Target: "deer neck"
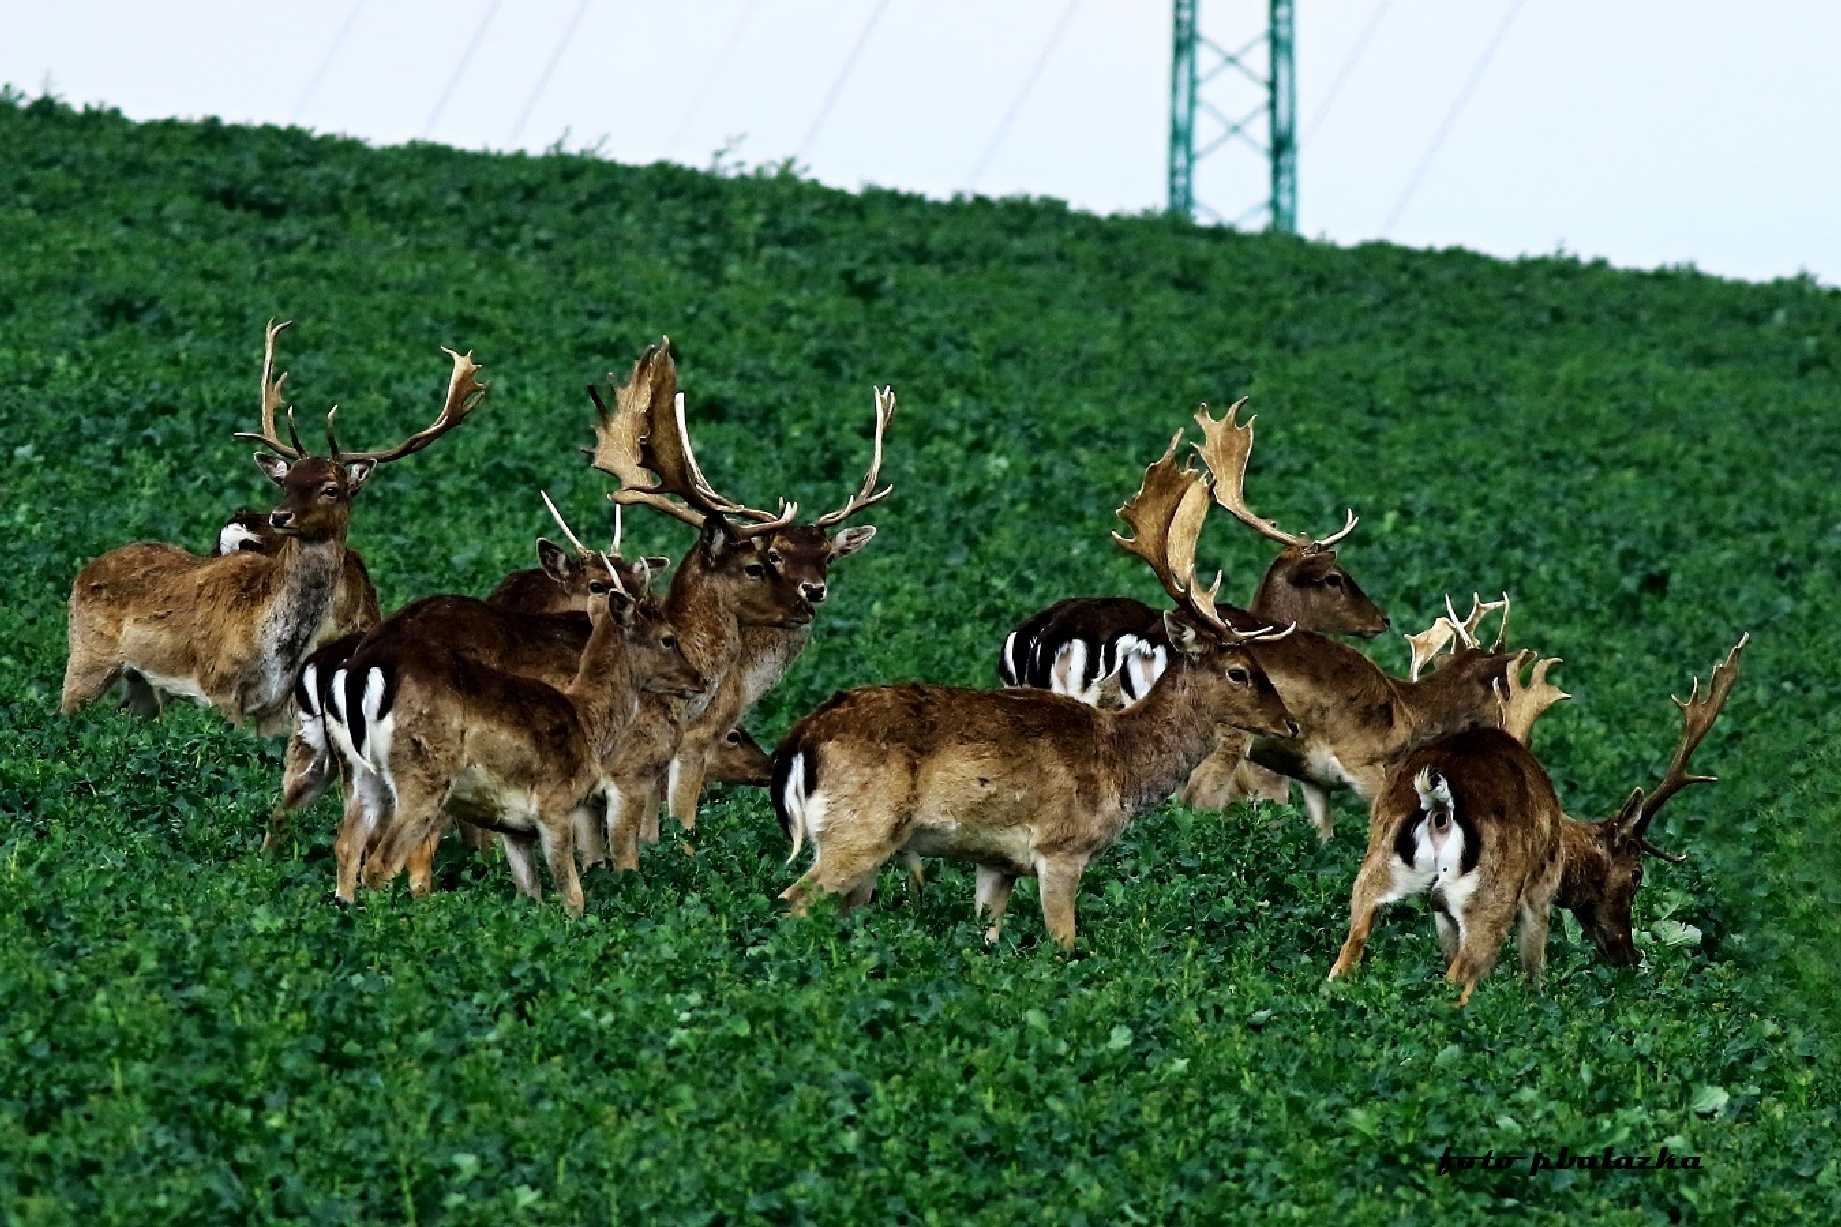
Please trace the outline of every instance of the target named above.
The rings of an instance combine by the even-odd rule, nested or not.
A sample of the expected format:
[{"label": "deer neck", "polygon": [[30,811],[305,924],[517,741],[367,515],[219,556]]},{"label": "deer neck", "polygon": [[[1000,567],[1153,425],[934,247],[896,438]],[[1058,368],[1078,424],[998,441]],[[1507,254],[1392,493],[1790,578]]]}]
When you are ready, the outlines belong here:
[{"label": "deer neck", "polygon": [[274,587],[260,635],[274,657],[284,662],[300,662],[312,649],[320,630],[330,616],[344,572],[346,551],[343,535],[320,541],[304,542],[295,537],[284,540],[275,555]]},{"label": "deer neck", "polygon": [[1217,745],[1216,717],[1204,707],[1203,688],[1192,667],[1179,658],[1166,670],[1144,699],[1121,713],[1099,713],[1123,774],[1120,783],[1121,802],[1127,814],[1135,814],[1173,795]]},{"label": "deer neck", "polygon": [[1563,861],[1562,879],[1555,900],[1558,905],[1572,911],[1583,920],[1595,909],[1608,871],[1607,854],[1597,836],[1597,824],[1568,818],[1560,824],[1561,850]]},{"label": "deer neck", "polygon": [[721,582],[704,569],[694,548],[675,574],[665,601],[665,613],[676,633],[686,659],[712,684],[726,674],[739,657],[742,647],[742,634],[732,607],[732,599]]},{"label": "deer neck", "polygon": [[598,759],[607,757],[618,734],[633,719],[638,707],[638,695],[630,655],[626,649],[623,630],[615,617],[597,618],[589,639],[582,652],[575,677],[565,692],[575,708],[578,719]]}]

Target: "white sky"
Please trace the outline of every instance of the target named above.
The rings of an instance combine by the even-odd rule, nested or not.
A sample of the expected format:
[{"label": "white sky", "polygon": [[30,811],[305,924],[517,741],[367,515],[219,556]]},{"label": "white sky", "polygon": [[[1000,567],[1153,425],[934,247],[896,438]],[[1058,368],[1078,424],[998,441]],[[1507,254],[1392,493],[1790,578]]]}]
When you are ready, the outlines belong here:
[{"label": "white sky", "polygon": [[[874,183],[944,196],[973,187],[973,172],[1064,13],[1062,37],[974,187],[981,193],[1051,195],[1096,212],[1160,207],[1164,194],[1170,18],[1165,0],[1072,0],[961,0],[329,0],[317,5],[42,1],[0,5],[0,80],[77,103],[105,102],[136,118],[217,115],[234,122],[293,122],[386,144],[423,137],[468,147],[541,149],[561,137],[627,163],[668,158],[702,166],[732,136],[749,163],[796,156],[813,177],[845,188]],[[1722,275],[1763,279],[1806,271],[1841,284],[1841,160],[1836,157],[1841,118],[1841,4],[1672,0],[1298,0],[1299,229],[1342,244],[1381,238],[1416,246],[1461,246],[1503,255],[1565,251],[1629,266],[1689,263]],[[1262,193],[1265,164],[1252,152],[1216,155],[1198,170],[1199,194],[1231,218]],[[1203,31],[1233,47],[1263,29],[1265,0],[1201,0]],[[1496,54],[1409,200],[1402,194],[1488,43],[1514,11]],[[812,132],[823,103],[872,17],[875,22],[826,122]],[[483,37],[438,116],[437,103],[487,16]],[[1329,91],[1369,26],[1374,32],[1333,99]],[[554,73],[520,129],[536,83],[561,45]],[[1252,99],[1223,90],[1223,110],[1246,110]]]}]

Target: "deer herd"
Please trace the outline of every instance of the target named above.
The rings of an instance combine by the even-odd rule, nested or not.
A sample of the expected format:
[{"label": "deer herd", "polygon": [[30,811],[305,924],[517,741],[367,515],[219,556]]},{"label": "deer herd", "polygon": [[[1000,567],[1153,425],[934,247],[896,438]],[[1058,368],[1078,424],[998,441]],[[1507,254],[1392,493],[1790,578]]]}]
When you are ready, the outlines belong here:
[{"label": "deer herd", "polygon": [[[584,911],[581,872],[600,864],[636,871],[642,846],[659,841],[661,807],[689,832],[708,781],[766,787],[795,859],[809,843],[812,864],[780,897],[800,913],[820,894],[867,904],[884,864],[899,855],[918,891],[926,856],[971,862],[987,940],[996,941],[1015,880],[1035,876],[1047,932],[1065,949],[1075,945],[1075,899],[1083,872],[1136,815],[1174,796],[1196,809],[1286,799],[1295,781],[1319,838],[1333,838],[1333,794],[1350,790],[1369,808],[1369,838],[1351,894],[1349,931],[1329,976],[1352,972],[1382,904],[1426,893],[1450,980],[1466,1003],[1516,925],[1523,970],[1540,974],[1552,906],[1570,909],[1607,962],[1635,963],[1632,906],[1648,856],[1679,862],[1648,838],[1656,813],[1681,788],[1712,779],[1688,768],[1735,684],[1745,636],[1680,707],[1685,728],[1661,781],[1600,822],[1569,818],[1530,742],[1537,719],[1565,695],[1548,678],[1558,661],[1507,646],[1509,597],[1446,611],[1410,642],[1410,675],[1393,677],[1335,635],[1374,638],[1391,624],[1337,557],[1359,517],[1324,538],[1289,533],[1251,511],[1244,488],[1255,423],[1198,411],[1192,456],[1179,430],[1121,509],[1116,544],[1151,569],[1171,608],[1110,596],[1065,599],[1022,621],[998,650],[999,690],[907,683],[843,691],[797,723],[770,758],[741,725],[807,646],[832,565],[867,546],[877,529],[844,524],[892,493],[879,479],[895,393],[875,391],[872,453],[862,485],[839,507],[806,522],[793,502],[753,509],[715,490],[695,455],[668,340],[645,349],[622,385],[588,389],[595,413],[590,463],[611,482],[612,539],[604,549],[584,542],[544,494],[564,542],[536,541],[538,567],[509,574],[489,596],[429,595],[384,618],[364,561],[347,543],[353,500],[382,467],[418,453],[469,419],[487,395],[472,355],[455,353],[442,405],[431,425],[386,450],[344,451],[328,412],[323,456],[303,444],[274,355],[284,324],[268,326],[261,380],[257,464],[281,492],[274,511],[231,516],[207,555],[152,541],[121,546],[83,567],[72,585],[62,711],[72,714],[121,683],[129,711],[154,717],[169,696],[191,698],[264,735],[288,733],[283,777],[264,847],[284,844],[289,820],[337,783],[344,807],[334,845],[337,899],[347,902],[407,871],[413,895],[432,889],[435,851],[450,826],[476,852],[498,843],[520,892],[541,898],[537,852],[570,914]],[[1244,608],[1195,574],[1199,533],[1216,506],[1281,549]],[[697,536],[667,583],[668,558],[621,556],[623,509],[641,507],[690,526]],[[1487,647],[1479,631],[1492,614],[1499,629]]]}]

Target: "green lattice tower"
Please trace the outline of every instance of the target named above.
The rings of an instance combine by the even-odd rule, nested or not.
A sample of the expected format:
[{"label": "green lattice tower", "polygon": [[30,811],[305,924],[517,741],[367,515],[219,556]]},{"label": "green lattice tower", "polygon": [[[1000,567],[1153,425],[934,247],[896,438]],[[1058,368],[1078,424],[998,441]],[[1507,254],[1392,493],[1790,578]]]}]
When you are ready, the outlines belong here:
[{"label": "green lattice tower", "polygon": [[[1292,0],[1268,0],[1267,28],[1233,52],[1202,34],[1198,20],[1199,0],[1173,0],[1170,126],[1168,168],[1168,208],[1191,218],[1239,225],[1263,215],[1270,229],[1296,232],[1296,196],[1295,74]],[[1236,216],[1229,216],[1195,196],[1195,167],[1203,159],[1225,149],[1256,152],[1267,161],[1268,193]],[[1209,99],[1211,84],[1224,96],[1227,83],[1243,88],[1250,83],[1259,101],[1252,109],[1236,108],[1237,116]],[[1198,146],[1198,115],[1210,131]],[[1266,51],[1263,64],[1255,57],[1262,44]]]}]

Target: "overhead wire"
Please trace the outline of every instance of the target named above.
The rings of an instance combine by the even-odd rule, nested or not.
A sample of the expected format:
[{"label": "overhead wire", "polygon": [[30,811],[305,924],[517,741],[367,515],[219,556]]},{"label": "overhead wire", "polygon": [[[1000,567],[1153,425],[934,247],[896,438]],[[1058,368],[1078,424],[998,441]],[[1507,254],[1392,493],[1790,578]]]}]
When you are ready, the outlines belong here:
[{"label": "overhead wire", "polygon": [[991,137],[970,173],[966,186],[968,193],[974,189],[1008,134],[1010,129],[1070,25],[1079,0],[1068,0],[1021,86],[999,121]]},{"label": "overhead wire", "polygon": [[891,0],[880,0],[858,35],[857,40],[832,84],[795,155],[798,160],[806,157],[826,123],[873,32],[888,8]]},{"label": "overhead wire", "polygon": [[318,65],[297,97],[290,119],[291,123],[298,124],[308,105],[317,93],[327,74],[336,59],[367,0],[355,0],[325,51]]},{"label": "overhead wire", "polygon": [[590,0],[579,0],[577,5],[530,93],[512,129],[507,141],[507,148],[515,148],[526,124],[546,90],[553,74],[571,42],[589,5]]},{"label": "overhead wire", "polygon": [[702,83],[692,95],[666,146],[667,150],[675,150],[680,146],[695,119],[700,113],[705,99],[714,88],[751,23],[756,8],[746,0],[742,0],[740,14],[731,25],[729,36],[710,63]]},{"label": "overhead wire", "polygon": [[1513,0],[1431,140],[1382,227],[1382,235],[1391,233],[1414,195],[1431,163],[1482,80],[1513,22],[1527,1]]},{"label": "overhead wire", "polygon": [[1316,111],[1310,119],[1300,137],[1300,144],[1307,144],[1319,129],[1341,90],[1366,51],[1385,14],[1391,6],[1393,0],[1379,0],[1348,54],[1334,75]]},{"label": "overhead wire", "polygon": [[486,9],[456,64],[423,129],[422,140],[431,137],[436,126],[472,59],[482,42],[486,31],[501,4],[501,0],[489,0]]}]

